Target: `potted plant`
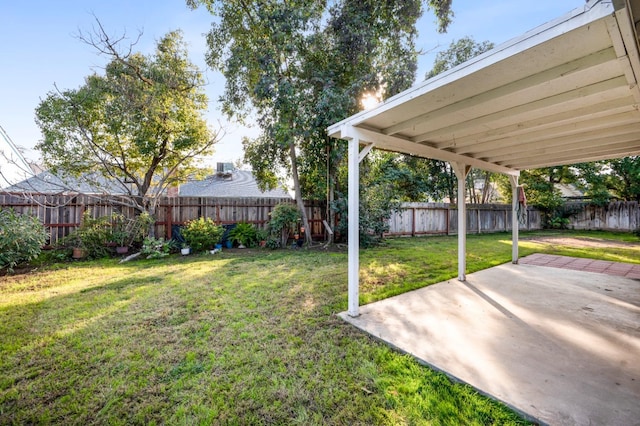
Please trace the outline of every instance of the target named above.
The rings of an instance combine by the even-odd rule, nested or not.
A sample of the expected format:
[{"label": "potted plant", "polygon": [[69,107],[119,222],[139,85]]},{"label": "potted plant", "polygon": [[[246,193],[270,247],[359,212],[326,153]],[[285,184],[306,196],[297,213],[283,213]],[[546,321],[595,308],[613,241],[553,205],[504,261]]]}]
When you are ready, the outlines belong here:
[{"label": "potted plant", "polygon": [[185,256],[190,254],[190,251],[191,249],[187,243],[186,242],[182,244],[181,251],[181,255]]},{"label": "potted plant", "polygon": [[112,238],[116,245],[116,253],[121,254],[125,254],[128,252],[129,246],[128,242],[129,236],[128,232],[123,229],[118,229],[112,233]]},{"label": "potted plant", "polygon": [[77,229],[74,233],[67,237],[66,242],[67,240],[72,249],[72,259],[81,259],[87,257],[87,251],[85,246],[81,237],[81,231]]},{"label": "potted plant", "polygon": [[238,223],[229,233],[229,239],[233,242],[237,243],[239,248],[253,247],[257,244],[258,240],[258,235],[257,230],[252,224],[246,223]]},{"label": "potted plant", "polygon": [[269,236],[267,231],[263,229],[257,229],[256,232],[256,239],[258,242],[259,246],[264,248],[266,245],[267,240]]}]

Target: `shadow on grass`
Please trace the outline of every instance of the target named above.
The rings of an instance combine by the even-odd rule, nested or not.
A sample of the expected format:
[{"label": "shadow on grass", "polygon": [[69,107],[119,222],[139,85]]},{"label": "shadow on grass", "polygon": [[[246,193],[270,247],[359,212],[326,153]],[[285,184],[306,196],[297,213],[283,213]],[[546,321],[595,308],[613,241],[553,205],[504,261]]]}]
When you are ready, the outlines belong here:
[{"label": "shadow on grass", "polygon": [[[93,282],[58,295],[52,292],[65,288],[49,288],[48,298],[0,309],[2,345],[0,368],[7,373],[0,381],[0,423],[155,423],[250,423],[356,424],[418,423],[427,419],[437,423],[484,424],[483,419],[510,419],[506,423],[520,423],[519,419],[503,407],[415,363],[411,358],[398,354],[339,320],[334,314],[346,308],[347,254],[283,250],[239,256],[234,253],[167,258],[121,265],[97,262],[66,272],[71,280],[92,277]],[[382,268],[375,273],[388,283],[404,278],[386,274],[384,264],[407,262],[410,274],[425,268],[424,260],[409,261],[410,250],[398,256],[399,246],[392,244],[387,249],[388,259],[381,262]],[[414,392],[404,391],[409,380],[419,388]],[[449,413],[447,407],[465,407]]]}]

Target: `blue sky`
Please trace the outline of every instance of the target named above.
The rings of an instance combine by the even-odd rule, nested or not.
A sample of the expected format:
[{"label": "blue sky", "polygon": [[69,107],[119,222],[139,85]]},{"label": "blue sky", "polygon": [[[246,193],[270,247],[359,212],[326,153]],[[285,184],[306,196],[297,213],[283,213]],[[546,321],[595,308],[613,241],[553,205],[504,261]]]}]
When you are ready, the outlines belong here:
[{"label": "blue sky", "polygon": [[[213,17],[204,9],[192,11],[180,0],[57,0],[38,0],[34,1],[5,1],[0,7],[0,124],[18,146],[25,147],[28,159],[38,159],[38,152],[32,149],[42,136],[34,120],[34,111],[41,99],[57,85],[61,89],[75,88],[83,84],[84,77],[105,64],[105,58],[98,56],[93,49],[75,38],[79,30],[90,31],[95,22],[93,14],[98,17],[110,34],[120,35],[124,32],[134,37],[140,29],[144,34],[136,49],[147,54],[153,50],[156,40],[169,31],[181,28],[188,43],[191,60],[203,69],[208,83],[206,90],[210,100],[209,110],[206,116],[213,128],[220,123],[226,128],[226,135],[218,145],[212,161],[234,161],[242,157],[241,137],[258,135],[256,128],[246,128],[227,122],[218,110],[217,100],[223,89],[225,79],[219,74],[207,69],[204,60],[206,45],[203,34],[207,32]],[[487,40],[499,44],[585,4],[583,0],[541,0],[531,1],[497,0],[453,0],[455,18],[446,35],[436,33],[433,15],[427,10],[420,22],[418,48],[427,53],[420,57],[418,75],[420,81],[431,67],[437,51],[446,49],[452,41],[468,35],[479,41]]]}]

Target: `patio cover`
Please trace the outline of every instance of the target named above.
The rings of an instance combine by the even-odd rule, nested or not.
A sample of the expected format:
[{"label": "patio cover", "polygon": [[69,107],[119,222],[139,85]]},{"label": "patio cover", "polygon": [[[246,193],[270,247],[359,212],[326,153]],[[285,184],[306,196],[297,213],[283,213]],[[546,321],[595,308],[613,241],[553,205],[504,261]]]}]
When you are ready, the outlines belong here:
[{"label": "patio cover", "polygon": [[[640,119],[639,104],[640,53],[637,27],[640,14],[640,0],[593,0],[562,17],[536,28],[473,59],[388,99],[374,108],[359,113],[327,128],[331,137],[349,140],[349,315],[358,316],[359,259],[358,216],[359,200],[359,163],[374,146],[379,149],[450,162],[458,178],[458,279],[465,280],[466,219],[464,181],[471,167],[507,174],[512,183],[514,208],[512,223],[516,225],[517,187],[520,170],[616,158],[640,154]],[[513,226],[513,262],[517,263],[518,226]]]}]

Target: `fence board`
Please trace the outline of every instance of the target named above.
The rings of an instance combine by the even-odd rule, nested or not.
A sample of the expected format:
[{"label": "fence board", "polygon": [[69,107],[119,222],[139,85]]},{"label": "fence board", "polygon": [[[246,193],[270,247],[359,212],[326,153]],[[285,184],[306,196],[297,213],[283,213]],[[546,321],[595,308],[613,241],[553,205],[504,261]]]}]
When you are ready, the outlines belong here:
[{"label": "fence board", "polygon": [[[266,227],[270,213],[278,203],[293,203],[292,199],[236,198],[167,197],[160,200],[155,216],[156,220],[155,228],[156,236],[166,238],[170,236],[171,225],[180,225],[203,216],[212,218],[216,223],[227,224],[242,222],[252,223],[260,228]],[[49,230],[48,243],[53,244],[73,232],[81,223],[83,213],[89,209],[93,218],[109,215],[113,212],[118,212],[129,218],[133,218],[136,214],[135,209],[110,202],[107,198],[82,195],[21,194],[0,192],[0,207],[5,208],[12,208],[19,213],[30,214],[38,217]],[[325,208],[323,202],[310,201],[305,203],[312,234],[317,239],[324,239],[322,224]]]},{"label": "fence board", "polygon": [[[225,224],[247,222],[264,229],[269,219],[269,214],[279,202],[293,203],[292,199],[167,197],[160,200],[156,213],[156,233],[158,237],[169,238],[171,225],[181,225],[200,216],[211,217],[216,223]],[[32,194],[26,199],[23,194],[0,192],[0,208],[14,208],[17,212],[35,215],[48,227],[50,243],[54,243],[75,230],[80,224],[84,210],[91,210],[91,216],[96,218],[118,212],[130,218],[135,217],[135,210],[93,196],[73,195]],[[404,203],[400,210],[390,215],[388,236],[414,236],[438,234],[457,234],[457,206],[441,203]],[[580,205],[577,213],[571,217],[569,227],[575,229],[597,229],[623,231],[633,231],[640,228],[640,207],[638,202],[615,202],[605,206]],[[468,233],[477,233],[511,231],[511,204],[472,205],[467,205]],[[327,219],[326,215],[326,203],[322,201],[304,201],[311,233],[314,239],[323,240],[327,234],[322,221]],[[527,223],[519,225],[521,230],[542,229],[541,213],[529,207]]]},{"label": "fence board", "polygon": [[569,228],[573,229],[588,230],[632,231],[634,231],[640,228],[640,203],[633,201],[628,202],[613,202],[604,206],[600,206],[584,204],[570,204],[566,207],[574,208],[579,211],[569,218]]},{"label": "fence board", "polygon": [[[457,206],[443,203],[403,203],[400,209],[392,214],[389,220],[389,232],[385,235],[394,236],[410,236],[440,234],[444,235],[457,234]],[[511,205],[501,204],[470,204],[466,206],[467,212],[467,233],[485,233],[511,231]],[[532,208],[528,208],[528,219],[526,224],[520,224],[519,229],[524,230],[542,229],[540,212]]]}]

